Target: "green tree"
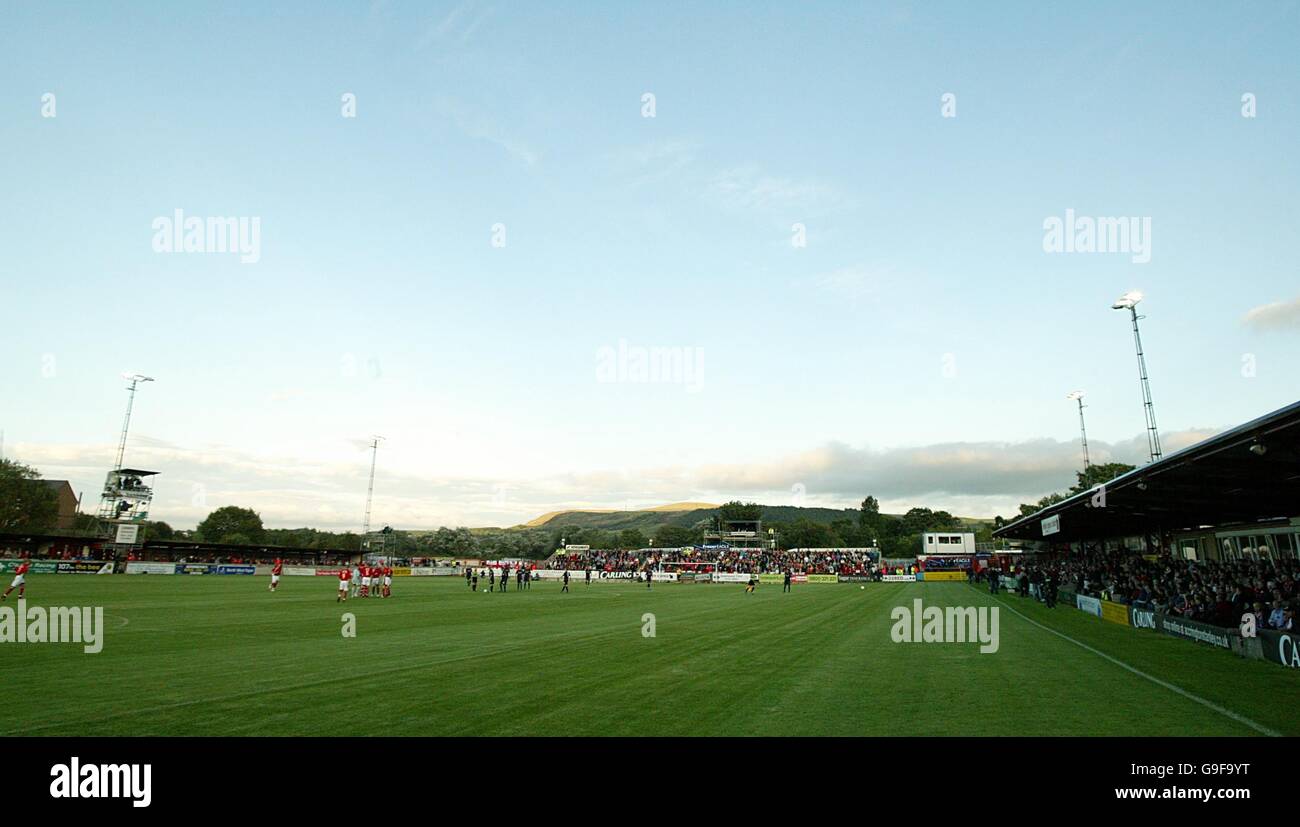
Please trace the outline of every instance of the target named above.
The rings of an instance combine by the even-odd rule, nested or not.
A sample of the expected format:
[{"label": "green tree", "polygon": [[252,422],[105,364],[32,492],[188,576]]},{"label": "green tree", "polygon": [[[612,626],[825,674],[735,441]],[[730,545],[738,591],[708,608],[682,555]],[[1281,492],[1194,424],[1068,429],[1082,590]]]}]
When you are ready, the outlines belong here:
[{"label": "green tree", "polygon": [[829,526],[825,524],[816,522],[805,517],[800,517],[788,525],[779,535],[780,546],[785,549],[794,548],[818,548],[831,547],[842,544]]},{"label": "green tree", "polygon": [[473,556],[479,544],[473,534],[465,527],[452,528],[441,527],[434,532],[422,538],[421,550],[425,553],[438,557],[454,559]]},{"label": "green tree", "polygon": [[1041,498],[1036,504],[1020,504],[1019,509],[1021,517],[1030,515],[1042,509],[1063,501],[1067,496],[1058,493],[1054,493]]},{"label": "green tree", "polygon": [[227,506],[214,510],[196,528],[197,535],[203,540],[209,542],[226,542],[225,538],[232,536],[240,536],[248,543],[260,543],[264,541],[264,528],[260,516],[251,509],[234,506]]},{"label": "green tree", "polygon": [[719,518],[723,521],[756,521],[762,518],[763,507],[755,503],[743,503],[739,501],[731,501],[722,505],[719,509]]},{"label": "green tree", "polygon": [[874,535],[879,533],[880,514],[878,501],[874,496],[868,495],[862,502],[859,510],[858,519],[859,528],[866,534]]},{"label": "green tree", "polygon": [[665,525],[654,529],[653,538],[655,546],[662,548],[670,548],[694,545],[700,541],[700,533],[689,528],[671,525]]},{"label": "green tree", "polygon": [[911,535],[920,533],[929,530],[935,519],[935,514],[930,509],[921,507],[914,507],[904,514],[902,518],[902,528],[905,533]]},{"label": "green tree", "polygon": [[619,535],[618,540],[618,548],[628,550],[634,550],[646,547],[647,543],[646,537],[639,529],[633,528],[623,530]]},{"label": "green tree", "polygon": [[1070,490],[1069,494],[1075,494],[1095,488],[1099,485],[1110,481],[1123,474],[1133,470],[1136,466],[1123,463],[1106,463],[1097,465],[1090,465],[1086,471],[1076,472],[1077,482]]},{"label": "green tree", "polygon": [[9,460],[0,459],[0,531],[43,531],[55,527],[58,515],[58,503],[54,491],[43,483],[37,470],[29,466]]}]

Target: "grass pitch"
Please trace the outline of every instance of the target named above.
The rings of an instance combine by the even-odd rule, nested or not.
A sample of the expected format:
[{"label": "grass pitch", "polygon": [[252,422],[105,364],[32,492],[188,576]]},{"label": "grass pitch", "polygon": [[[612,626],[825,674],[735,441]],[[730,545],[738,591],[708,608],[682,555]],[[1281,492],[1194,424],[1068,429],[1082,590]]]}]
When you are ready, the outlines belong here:
[{"label": "grass pitch", "polygon": [[[575,584],[567,595],[556,581],[536,582],[528,592],[471,593],[460,578],[397,578],[393,598],[335,602],[333,578],[285,577],[277,594],[267,592],[268,577],[99,576],[38,575],[29,577],[28,605],[105,607],[103,652],[88,656],[78,645],[0,643],[0,666],[5,702],[0,708],[0,735],[545,735],[1260,735],[1232,713],[1280,734],[1300,735],[1300,673],[1193,643],[1108,623],[1063,606],[1052,610],[1014,596],[997,598],[961,583],[798,585],[790,595],[769,584],[748,596],[741,585]],[[976,644],[896,644],[890,640],[890,610],[920,597],[929,605],[1000,605],[1000,651],[981,655]],[[1181,694],[1028,622],[1006,607],[1187,693]],[[356,638],[342,637],[344,611],[356,615]],[[643,637],[644,614],[655,615],[655,637]]]}]

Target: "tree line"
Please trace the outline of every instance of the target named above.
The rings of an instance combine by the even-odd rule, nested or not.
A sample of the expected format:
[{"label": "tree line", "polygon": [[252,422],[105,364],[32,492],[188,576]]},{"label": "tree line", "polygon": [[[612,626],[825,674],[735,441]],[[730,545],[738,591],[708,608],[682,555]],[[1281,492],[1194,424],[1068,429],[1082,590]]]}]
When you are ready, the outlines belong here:
[{"label": "tree line", "polygon": [[[520,528],[478,529],[444,527],[431,531],[384,530],[384,551],[400,557],[514,557],[540,560],[566,544],[586,545],[593,548],[633,550],[648,547],[670,548],[700,545],[707,531],[718,530],[725,521],[762,520],[764,505],[733,500],[721,506],[716,514],[688,526],[667,524],[644,530],[637,528],[611,530],[567,524]],[[803,517],[765,522],[779,548],[820,547],[879,547],[885,557],[909,557],[919,552],[922,532],[973,530],[978,541],[990,541],[992,529],[1010,522],[999,515],[991,523],[979,522],[968,525],[947,511],[916,507],[901,515],[881,514],[877,498],[867,495],[857,509],[844,509],[844,517],[826,522]],[[186,540],[239,545],[268,545],[307,550],[360,548],[362,539],[356,531],[333,532],[312,528],[266,528],[255,510],[234,505],[215,509],[192,530],[177,530],[161,520],[143,524],[145,540]],[[43,484],[36,468],[0,458],[0,532],[45,532],[53,530],[57,521],[57,502],[53,489]],[[1133,465],[1106,462],[1076,473],[1076,483],[1066,492],[1049,494],[1035,503],[1020,504],[1018,516],[1025,516],[1133,470]],[[93,516],[80,514],[72,533],[92,536],[97,523]]]}]

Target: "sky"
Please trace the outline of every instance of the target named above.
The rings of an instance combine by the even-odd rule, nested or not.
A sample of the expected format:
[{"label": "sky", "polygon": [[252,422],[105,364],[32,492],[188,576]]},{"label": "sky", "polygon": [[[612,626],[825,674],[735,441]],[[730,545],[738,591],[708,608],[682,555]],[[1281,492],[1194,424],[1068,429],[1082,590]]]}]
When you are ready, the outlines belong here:
[{"label": "sky", "polygon": [[[90,512],[113,458],[127,399],[123,371],[155,377],[137,395],[126,464],[158,471],[153,518],[190,528],[218,505],[252,506],[269,526],[362,527],[371,435],[380,435],[373,521],[405,528],[518,524],[549,510],[741,499],[780,505],[854,506],[870,493],[891,513],[918,505],[987,518],[1070,485],[1081,462],[1078,413],[1066,393],[1084,389],[1092,461],[1146,461],[1144,418],[1129,318],[1109,307],[1122,292],[1141,289],[1142,335],[1166,453],[1300,399],[1300,281],[1296,211],[1300,134],[1300,10],[1294,2],[1260,3],[510,3],[469,0],[448,3],[4,4],[0,29],[0,419],[5,455],[72,483]],[[1055,249],[1048,227],[1071,216],[1124,223],[1130,237]],[[239,251],[220,231],[227,217],[245,231]],[[189,217],[201,228],[172,245]]]}]

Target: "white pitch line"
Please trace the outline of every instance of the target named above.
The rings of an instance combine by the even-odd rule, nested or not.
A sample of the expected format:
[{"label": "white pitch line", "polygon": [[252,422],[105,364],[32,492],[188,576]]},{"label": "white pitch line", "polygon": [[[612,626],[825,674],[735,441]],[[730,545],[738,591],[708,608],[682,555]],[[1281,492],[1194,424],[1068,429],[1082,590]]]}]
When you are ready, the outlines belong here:
[{"label": "white pitch line", "polygon": [[1264,726],[1248,718],[1168,682],[1144,672],[1106,653],[1031,619],[1000,599],[994,597],[997,601],[1018,617],[1035,626],[1076,645],[1122,668],[1231,719],[1269,737],[1281,737],[1281,733]]}]

